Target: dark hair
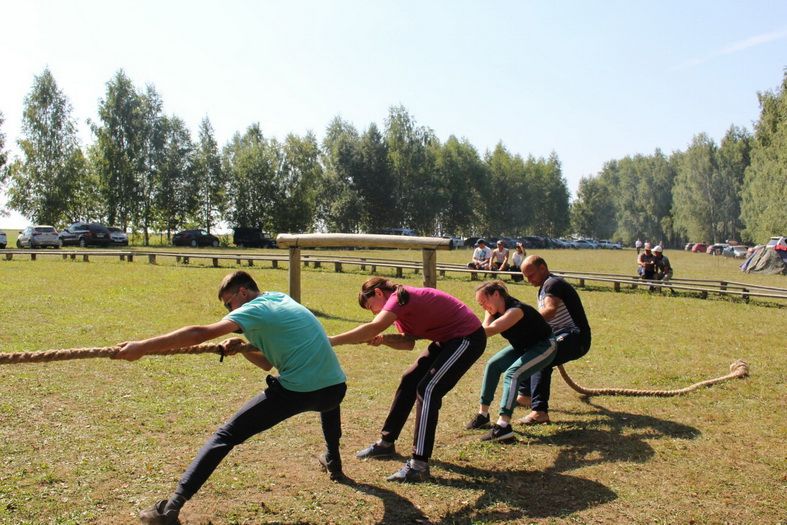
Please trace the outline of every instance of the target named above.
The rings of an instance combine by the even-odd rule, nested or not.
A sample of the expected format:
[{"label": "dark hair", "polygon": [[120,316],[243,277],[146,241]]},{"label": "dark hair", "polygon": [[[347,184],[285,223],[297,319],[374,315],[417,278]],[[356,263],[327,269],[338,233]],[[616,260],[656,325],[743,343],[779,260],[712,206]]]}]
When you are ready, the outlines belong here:
[{"label": "dark hair", "polygon": [[223,294],[229,292],[236,292],[241,286],[255,292],[259,292],[259,288],[251,275],[244,271],[236,271],[225,276],[219,286],[218,297],[221,300]]},{"label": "dark hair", "polygon": [[372,277],[363,283],[358,296],[358,300],[360,307],[365,309],[368,298],[374,295],[374,290],[379,289],[384,292],[388,291],[397,294],[398,305],[403,306],[409,302],[409,294],[402,285],[398,285],[382,277]]},{"label": "dark hair", "polygon": [[493,281],[488,281],[483,283],[476,288],[476,292],[482,291],[484,295],[489,296],[493,295],[497,291],[504,300],[510,297],[506,286],[503,281],[499,280],[495,280]]}]

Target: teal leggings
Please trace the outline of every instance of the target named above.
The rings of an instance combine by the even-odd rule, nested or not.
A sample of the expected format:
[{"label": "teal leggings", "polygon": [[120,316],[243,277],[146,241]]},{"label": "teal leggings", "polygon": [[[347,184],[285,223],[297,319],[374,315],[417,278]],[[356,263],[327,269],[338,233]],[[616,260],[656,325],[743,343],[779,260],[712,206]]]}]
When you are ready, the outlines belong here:
[{"label": "teal leggings", "polygon": [[554,338],[548,338],[523,349],[516,349],[509,345],[494,355],[486,364],[481,391],[481,404],[491,406],[501,373],[504,375],[502,397],[500,401],[500,407],[499,414],[511,416],[516,403],[517,393],[517,388],[521,380],[527,379],[536,372],[550,365],[556,354],[556,347]]}]

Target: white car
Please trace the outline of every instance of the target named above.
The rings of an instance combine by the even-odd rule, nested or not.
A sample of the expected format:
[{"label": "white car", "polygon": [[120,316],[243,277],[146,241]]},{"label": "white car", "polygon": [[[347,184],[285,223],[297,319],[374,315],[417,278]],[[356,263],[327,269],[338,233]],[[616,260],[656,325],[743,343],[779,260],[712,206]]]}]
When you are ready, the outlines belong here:
[{"label": "white car", "polygon": [[587,239],[579,239],[573,241],[574,247],[582,249],[595,249],[599,247],[594,241]]},{"label": "white car", "polygon": [[7,236],[5,232],[4,231],[0,231],[0,249],[2,249],[6,248],[7,244]]},{"label": "white car", "polygon": [[600,240],[599,243],[600,248],[609,249],[622,249],[622,246],[620,242],[616,243],[609,240]]},{"label": "white car", "polygon": [[61,248],[61,242],[57,231],[54,227],[46,225],[37,225],[33,226],[29,226],[20,232],[16,242],[17,248],[39,248],[46,247]]}]

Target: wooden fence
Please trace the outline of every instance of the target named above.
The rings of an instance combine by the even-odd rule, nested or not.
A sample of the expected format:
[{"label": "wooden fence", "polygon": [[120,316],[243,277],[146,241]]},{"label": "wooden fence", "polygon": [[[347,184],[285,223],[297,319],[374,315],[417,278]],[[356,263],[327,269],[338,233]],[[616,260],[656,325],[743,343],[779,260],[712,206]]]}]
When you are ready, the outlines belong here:
[{"label": "wooden fence", "polygon": [[[710,294],[739,297],[745,300],[752,298],[787,299],[787,289],[734,281],[699,279],[673,279],[667,282],[641,280],[638,276],[629,275],[553,270],[554,273],[574,282],[581,288],[591,283],[611,286],[616,292],[625,287],[630,289],[643,288],[652,292],[675,291],[695,292],[704,299]],[[86,262],[98,257],[116,257],[123,261],[132,262],[136,259],[142,259],[153,265],[161,258],[173,258],[178,264],[188,264],[192,260],[210,260],[213,267],[219,267],[222,261],[251,267],[261,263],[270,264],[272,268],[279,268],[279,263],[290,263],[289,254],[205,253],[162,251],[109,250],[27,250],[12,249],[0,251],[7,261],[19,256],[28,256],[33,262],[40,256],[53,256]],[[376,274],[379,268],[392,269],[397,277],[403,277],[406,270],[416,275],[423,272],[423,266],[417,262],[405,260],[347,256],[323,256],[312,254],[301,254],[299,266],[320,268],[324,265],[333,267],[334,272],[342,272],[346,266],[357,267],[361,270]],[[435,268],[436,274],[443,278],[448,274],[468,275],[470,280],[498,278],[509,278],[514,275],[522,275],[518,272],[495,272],[472,269],[460,264],[437,263]]]}]

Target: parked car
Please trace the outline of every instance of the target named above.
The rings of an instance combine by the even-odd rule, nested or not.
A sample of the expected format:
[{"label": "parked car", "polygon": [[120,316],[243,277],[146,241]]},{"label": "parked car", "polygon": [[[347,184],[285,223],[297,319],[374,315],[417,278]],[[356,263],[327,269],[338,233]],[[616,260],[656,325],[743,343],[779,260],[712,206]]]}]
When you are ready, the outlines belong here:
[{"label": "parked car", "polygon": [[528,249],[538,249],[547,248],[547,244],[544,238],[538,236],[533,235],[529,236],[525,236],[520,239],[520,242],[522,242],[524,247]]},{"label": "parked car", "polygon": [[622,244],[619,242],[616,243],[609,240],[600,240],[599,243],[600,248],[609,249],[622,249]]},{"label": "parked car", "polygon": [[255,228],[239,227],[234,229],[233,238],[233,243],[239,247],[277,248],[277,244],[275,240],[267,237],[263,234],[262,230]]},{"label": "parked car", "polygon": [[460,248],[464,246],[464,240],[460,237],[453,236],[447,235],[443,235],[442,238],[450,240],[450,244],[452,249],[456,248]]},{"label": "parked car", "polygon": [[726,257],[743,258],[747,258],[748,247],[743,245],[729,245],[722,250],[722,255]]},{"label": "parked car", "polygon": [[5,249],[7,245],[7,235],[4,231],[0,231],[0,249]]},{"label": "parked car", "polygon": [[469,237],[465,238],[463,243],[464,247],[473,247],[475,246],[477,242],[481,237]]},{"label": "parked car", "polygon": [[573,241],[575,247],[582,249],[595,249],[599,247],[594,241],[587,239],[580,239]]},{"label": "parked car", "polygon": [[717,255],[721,255],[724,249],[730,245],[726,243],[716,243],[709,246],[706,250],[707,254]]},{"label": "parked car", "polygon": [[197,229],[193,230],[185,230],[175,234],[172,239],[172,244],[176,246],[190,246],[194,247],[201,246],[208,246],[219,247],[219,239],[205,230]]},{"label": "parked car", "polygon": [[19,233],[16,243],[17,248],[44,248],[49,247],[56,248],[60,248],[61,244],[59,239],[57,230],[54,227],[46,225],[37,225],[27,227]]},{"label": "parked car", "polygon": [[77,245],[81,247],[93,246],[108,247],[112,242],[111,233],[107,227],[98,223],[86,223],[78,222],[70,225],[59,233],[59,238],[63,246],[72,245]]},{"label": "parked car", "polygon": [[693,253],[704,253],[707,249],[707,245],[704,243],[696,243],[692,246],[691,251]]},{"label": "parked car", "polygon": [[513,249],[516,245],[517,241],[514,239],[507,237],[501,237],[497,238],[493,237],[489,239],[491,246],[495,246],[498,241],[502,241],[505,247],[509,249]]},{"label": "parked car", "polygon": [[108,227],[110,234],[110,238],[113,245],[120,246],[128,246],[129,242],[128,237],[125,231],[119,228],[115,227]]},{"label": "parked car", "polygon": [[695,243],[690,242],[686,244],[684,248],[685,251],[691,251]]},{"label": "parked car", "polygon": [[783,236],[775,236],[770,238],[766,244],[766,248],[772,248],[782,250],[787,250],[787,237]]}]

